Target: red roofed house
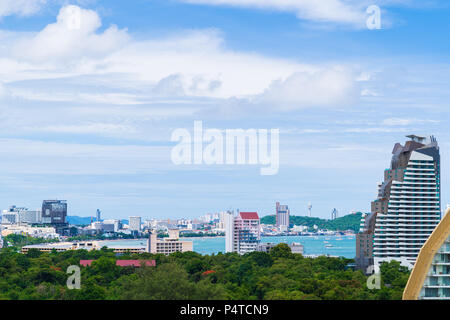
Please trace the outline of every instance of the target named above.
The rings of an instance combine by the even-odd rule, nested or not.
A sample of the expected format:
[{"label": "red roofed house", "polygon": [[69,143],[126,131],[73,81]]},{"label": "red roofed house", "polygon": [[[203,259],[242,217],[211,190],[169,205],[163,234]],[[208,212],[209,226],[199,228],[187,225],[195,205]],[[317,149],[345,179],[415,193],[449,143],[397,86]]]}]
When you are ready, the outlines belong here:
[{"label": "red roofed house", "polygon": [[233,233],[232,237],[233,241],[233,252],[237,252],[240,254],[244,254],[248,252],[256,251],[259,243],[260,243],[260,220],[257,212],[240,212],[239,215],[234,218],[233,225]]},{"label": "red roofed house", "polygon": [[[135,267],[141,267],[142,262],[143,264],[144,262],[146,266],[156,266],[156,261],[154,260],[117,260],[116,263],[117,266],[126,267],[130,266]],[[85,267],[87,266],[91,266],[91,265],[94,260],[80,260],[80,265]]]}]

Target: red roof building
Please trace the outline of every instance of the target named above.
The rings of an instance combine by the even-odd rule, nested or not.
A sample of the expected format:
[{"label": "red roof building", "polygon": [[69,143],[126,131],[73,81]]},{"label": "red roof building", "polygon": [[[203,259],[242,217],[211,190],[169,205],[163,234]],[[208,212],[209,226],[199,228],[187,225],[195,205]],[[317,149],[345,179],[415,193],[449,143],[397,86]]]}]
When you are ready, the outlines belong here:
[{"label": "red roof building", "polygon": [[238,216],[234,218],[232,232],[232,243],[233,251],[240,254],[244,254],[249,252],[256,251],[261,238],[260,235],[260,220],[257,212],[240,212]]},{"label": "red roof building", "polygon": [[240,212],[240,217],[244,220],[259,220],[259,217],[257,212]]},{"label": "red roof building", "polygon": [[[141,267],[142,262],[143,263],[147,266],[156,266],[156,261],[154,260],[117,260],[116,263],[117,266],[126,267],[130,266],[135,267]],[[96,260],[80,260],[80,265],[85,267],[87,266],[91,266],[92,262]]]}]

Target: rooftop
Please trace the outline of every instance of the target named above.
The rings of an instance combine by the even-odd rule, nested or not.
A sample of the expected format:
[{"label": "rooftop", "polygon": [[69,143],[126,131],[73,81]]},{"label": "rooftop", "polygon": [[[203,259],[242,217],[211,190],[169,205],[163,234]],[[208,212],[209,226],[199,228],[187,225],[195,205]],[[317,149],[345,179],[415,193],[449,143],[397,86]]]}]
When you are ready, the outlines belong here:
[{"label": "rooftop", "polygon": [[[156,261],[154,260],[116,260],[116,264],[117,266],[126,267],[131,266],[136,267],[140,267],[144,262],[145,266],[156,266]],[[91,266],[92,262],[96,260],[80,260],[80,265],[85,267],[87,266]]]},{"label": "rooftop", "polygon": [[258,220],[259,218],[257,212],[240,212],[240,217],[245,220]]}]

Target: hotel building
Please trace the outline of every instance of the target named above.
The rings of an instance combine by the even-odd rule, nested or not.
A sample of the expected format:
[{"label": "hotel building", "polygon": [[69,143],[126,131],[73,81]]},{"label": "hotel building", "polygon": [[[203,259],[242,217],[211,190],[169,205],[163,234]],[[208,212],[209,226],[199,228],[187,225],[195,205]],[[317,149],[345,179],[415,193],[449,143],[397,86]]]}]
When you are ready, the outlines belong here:
[{"label": "hotel building", "polygon": [[118,254],[129,253],[142,253],[146,252],[153,253],[159,253],[167,255],[176,252],[182,252],[193,251],[193,241],[180,241],[178,230],[169,230],[169,238],[157,239],[157,234],[155,233],[151,234],[147,240],[147,244],[139,242],[135,245],[121,245],[119,241],[99,241],[77,242],[68,242],[48,243],[33,245],[29,245],[22,247],[22,253],[26,253],[31,249],[36,249],[43,252],[50,252],[54,250],[60,252],[65,251],[82,249],[90,251],[93,250],[99,250],[104,246]]},{"label": "hotel building", "polygon": [[226,252],[236,252],[240,254],[244,254],[249,252],[256,251],[261,238],[260,233],[260,220],[257,212],[241,212],[236,216],[229,212],[227,214],[225,226],[226,234]]},{"label": "hotel building", "polygon": [[[362,215],[359,233],[356,234],[356,256],[355,258],[356,268],[368,274],[372,273],[373,270],[368,270],[369,266],[374,266],[373,251],[373,241],[374,231],[377,212],[371,212],[371,213]],[[372,205],[373,208],[373,202]]]},{"label": "hotel building", "polygon": [[179,230],[173,229],[169,229],[169,237],[160,239],[157,238],[157,234],[158,233],[154,232],[150,234],[147,242],[146,252],[153,253],[160,253],[166,255],[176,252],[182,252],[193,251],[193,241],[181,241],[179,238]]},{"label": "hotel building", "polygon": [[140,232],[141,230],[141,217],[139,216],[133,216],[129,217],[129,230],[132,231]]},{"label": "hotel building", "polygon": [[289,227],[289,213],[290,215],[289,209],[287,205],[282,205],[281,206],[279,202],[276,202],[276,225],[280,230],[281,231],[287,231]]},{"label": "hotel building", "polygon": [[376,214],[373,243],[373,254],[375,271],[379,271],[379,264],[384,261],[396,260],[411,268],[414,264],[421,248],[439,222],[441,214],[440,185],[440,157],[438,144],[434,137],[427,138],[414,135],[409,135],[410,140],[406,142],[404,146],[398,143],[394,146],[390,168],[385,170],[384,177],[384,182],[380,184],[378,198],[372,204],[372,212]]}]

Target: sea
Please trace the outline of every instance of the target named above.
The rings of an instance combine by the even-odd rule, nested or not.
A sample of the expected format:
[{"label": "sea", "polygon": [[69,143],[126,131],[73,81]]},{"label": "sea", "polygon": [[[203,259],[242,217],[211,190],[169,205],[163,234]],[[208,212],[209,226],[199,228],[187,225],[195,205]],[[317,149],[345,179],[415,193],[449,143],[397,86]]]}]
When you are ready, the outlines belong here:
[{"label": "sea", "polygon": [[[319,236],[261,236],[261,242],[281,243],[285,243],[289,244],[293,242],[300,243],[304,246],[304,255],[320,255],[341,256],[347,258],[355,258],[355,235],[336,236],[321,235]],[[216,254],[220,252],[225,253],[225,237],[191,237],[187,238],[180,238],[181,240],[193,242],[193,251],[206,255]],[[101,245],[119,247],[121,246],[144,247],[146,243],[146,239],[130,239],[124,240],[100,241]]]}]

